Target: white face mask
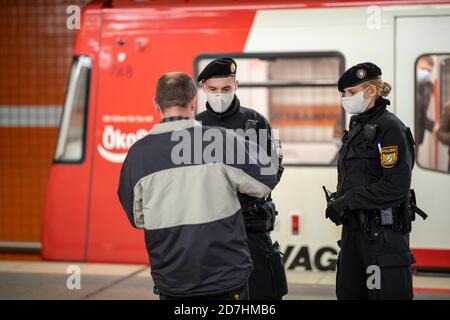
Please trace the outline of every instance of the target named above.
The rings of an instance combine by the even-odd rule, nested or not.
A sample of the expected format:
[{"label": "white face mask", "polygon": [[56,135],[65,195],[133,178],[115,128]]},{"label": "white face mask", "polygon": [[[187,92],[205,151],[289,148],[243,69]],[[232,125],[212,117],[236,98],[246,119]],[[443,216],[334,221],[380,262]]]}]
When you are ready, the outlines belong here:
[{"label": "white face mask", "polygon": [[421,69],[417,71],[417,80],[420,82],[431,82],[431,73],[429,71],[424,69]]},{"label": "white face mask", "polygon": [[220,94],[216,93],[211,93],[206,90],[205,91],[207,100],[209,104],[214,111],[218,113],[222,113],[226,111],[230,106],[234,98],[234,92],[228,93],[224,93]]},{"label": "white face mask", "polygon": [[368,88],[364,89],[366,90],[361,91],[356,94],[352,96],[346,97],[341,97],[341,101],[342,105],[346,112],[353,115],[362,113],[366,110],[372,98],[364,99],[364,96],[363,98],[364,93]]}]

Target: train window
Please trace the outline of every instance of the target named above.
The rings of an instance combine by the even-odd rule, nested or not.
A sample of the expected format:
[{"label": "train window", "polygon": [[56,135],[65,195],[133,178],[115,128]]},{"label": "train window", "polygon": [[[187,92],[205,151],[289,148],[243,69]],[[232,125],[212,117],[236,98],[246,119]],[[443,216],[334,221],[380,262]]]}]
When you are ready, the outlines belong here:
[{"label": "train window", "polygon": [[[327,53],[266,54],[244,54],[228,55],[237,61],[237,78],[239,85],[237,92],[241,105],[252,108],[259,112],[269,120],[274,131],[274,135],[280,137],[284,158],[283,163],[289,165],[335,165],[339,146],[339,141],[343,134],[344,114],[340,105],[340,97],[336,87],[337,81],[344,68],[344,58],[340,53]],[[196,76],[216,55],[202,55],[196,58],[195,69]],[[206,97],[200,88],[198,112],[205,110]]]},{"label": "train window", "polygon": [[64,106],[59,130],[54,159],[55,162],[74,163],[82,162],[84,157],[84,152],[87,110],[89,91],[89,85],[91,66],[91,59],[86,56],[80,56],[75,58],[71,68]]},{"label": "train window", "polygon": [[450,54],[430,54],[420,56],[416,61],[416,67],[415,106],[415,137],[417,148],[417,154],[416,161],[422,168],[445,172],[450,172]]}]

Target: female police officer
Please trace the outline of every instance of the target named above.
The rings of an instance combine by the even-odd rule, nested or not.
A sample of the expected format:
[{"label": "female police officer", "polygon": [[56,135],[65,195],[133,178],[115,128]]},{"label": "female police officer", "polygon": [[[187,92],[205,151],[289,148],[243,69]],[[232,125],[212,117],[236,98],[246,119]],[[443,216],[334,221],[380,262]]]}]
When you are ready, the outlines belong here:
[{"label": "female police officer", "polygon": [[352,115],[350,122],[350,128],[344,135],[338,161],[338,180],[337,193],[331,194],[326,211],[326,217],[331,219],[336,225],[343,224],[337,275],[336,293],[338,299],[413,299],[411,264],[415,262],[409,247],[410,218],[408,204],[411,176],[414,160],[414,142],[409,129],[392,113],[386,110],[391,101],[384,98],[390,93],[391,86],[381,80],[381,69],[373,63],[362,63],[349,68],[339,79],[338,88],[342,95],[342,105],[346,112]]}]

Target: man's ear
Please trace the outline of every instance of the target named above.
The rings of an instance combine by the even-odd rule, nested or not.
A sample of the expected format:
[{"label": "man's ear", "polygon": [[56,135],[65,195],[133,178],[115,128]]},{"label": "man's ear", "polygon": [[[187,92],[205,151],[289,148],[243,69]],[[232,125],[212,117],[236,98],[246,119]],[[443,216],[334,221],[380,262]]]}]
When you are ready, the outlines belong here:
[{"label": "man's ear", "polygon": [[239,85],[239,81],[237,80],[235,80],[235,91],[237,89]]},{"label": "man's ear", "polygon": [[160,108],[157,102],[156,97],[153,98],[153,103],[155,108],[157,112],[162,113]]},{"label": "man's ear", "polygon": [[197,95],[195,95],[192,99],[187,106],[187,110],[188,112],[187,116],[190,118],[194,118],[195,117],[195,113],[197,104]]},{"label": "man's ear", "polygon": [[198,99],[198,95],[195,95],[191,101],[190,105],[190,109],[192,113],[195,113],[196,108]]}]

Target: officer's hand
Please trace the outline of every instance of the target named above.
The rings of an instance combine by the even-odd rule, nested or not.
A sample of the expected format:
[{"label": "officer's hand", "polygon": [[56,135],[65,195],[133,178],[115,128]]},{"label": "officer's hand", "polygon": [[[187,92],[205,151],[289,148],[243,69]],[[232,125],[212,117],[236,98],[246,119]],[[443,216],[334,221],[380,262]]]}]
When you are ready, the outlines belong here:
[{"label": "officer's hand", "polygon": [[344,197],[340,197],[340,198],[330,202],[327,207],[326,212],[326,218],[328,218],[332,221],[338,226],[338,225],[342,224],[342,218],[348,208],[344,201]]}]

